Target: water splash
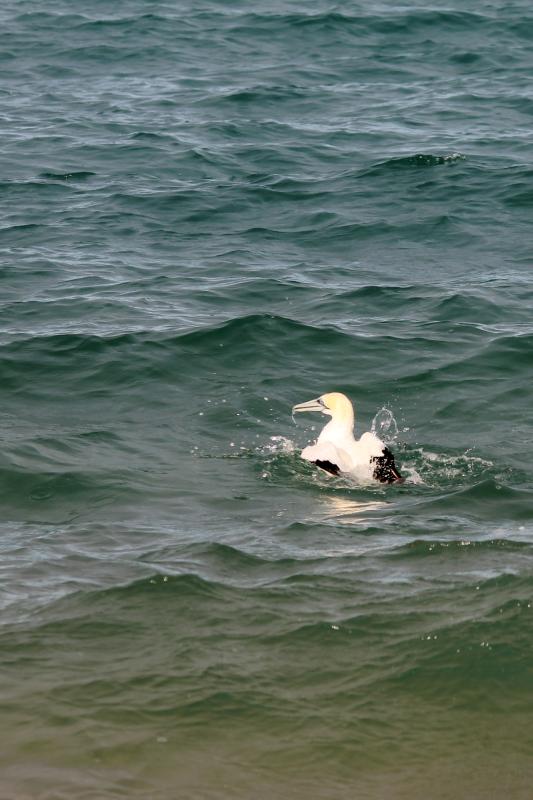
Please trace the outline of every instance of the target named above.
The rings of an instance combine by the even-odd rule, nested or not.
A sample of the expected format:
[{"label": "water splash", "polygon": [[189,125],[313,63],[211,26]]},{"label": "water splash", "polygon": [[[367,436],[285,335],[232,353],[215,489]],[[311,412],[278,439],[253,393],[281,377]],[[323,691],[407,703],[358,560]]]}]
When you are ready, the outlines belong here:
[{"label": "water splash", "polygon": [[277,454],[281,453],[286,454],[293,454],[296,450],[296,446],[294,442],[288,438],[280,435],[270,436],[270,443],[264,445],[259,449],[265,454]]},{"label": "water splash", "polygon": [[376,414],[372,422],[371,431],[387,445],[391,444],[396,440],[398,433],[398,426],[391,410],[383,406]]},{"label": "water splash", "polygon": [[429,487],[457,487],[478,481],[492,473],[495,467],[494,462],[472,454],[470,450],[461,453],[435,452],[422,446],[405,451],[402,467],[410,482],[424,484]]}]

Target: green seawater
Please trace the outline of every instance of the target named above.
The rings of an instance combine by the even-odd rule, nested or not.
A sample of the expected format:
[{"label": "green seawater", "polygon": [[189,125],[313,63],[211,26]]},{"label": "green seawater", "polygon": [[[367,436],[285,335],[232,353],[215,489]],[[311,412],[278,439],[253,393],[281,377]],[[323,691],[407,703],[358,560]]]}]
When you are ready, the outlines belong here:
[{"label": "green seawater", "polygon": [[[21,1],[0,5],[0,190],[0,800],[530,800],[533,792],[533,420],[533,165],[533,10],[525,0],[432,0],[427,4],[274,0],[270,3],[213,0]],[[360,485],[318,474],[297,453],[318,431],[317,415],[290,417],[293,405],[336,389],[354,399],[359,433],[374,427],[391,447],[406,481],[400,486]]]}]

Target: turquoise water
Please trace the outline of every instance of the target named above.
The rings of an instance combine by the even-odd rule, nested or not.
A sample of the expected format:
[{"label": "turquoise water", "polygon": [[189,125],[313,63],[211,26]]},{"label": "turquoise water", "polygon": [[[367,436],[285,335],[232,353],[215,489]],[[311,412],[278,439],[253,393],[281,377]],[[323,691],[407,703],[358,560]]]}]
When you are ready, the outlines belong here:
[{"label": "turquoise water", "polygon": [[[0,231],[1,518],[0,523],[0,796],[9,800],[41,799],[348,800],[530,800],[533,777],[533,477],[531,389],[533,374],[532,89],[533,15],[526,1],[469,0],[413,5],[388,2],[213,2],[23,0],[0,8],[2,217]],[[360,433],[374,425],[393,449],[406,484],[361,486],[315,474],[296,454],[316,434],[317,416],[291,418],[290,407],[332,389],[354,399]]]}]

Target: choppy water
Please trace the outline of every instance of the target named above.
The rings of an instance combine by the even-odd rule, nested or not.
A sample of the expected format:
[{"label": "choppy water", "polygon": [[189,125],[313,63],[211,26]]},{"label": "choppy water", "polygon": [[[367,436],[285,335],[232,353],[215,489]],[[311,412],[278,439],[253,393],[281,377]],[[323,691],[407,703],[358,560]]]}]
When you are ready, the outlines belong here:
[{"label": "choppy water", "polygon": [[[2,800],[108,798],[411,800],[452,798],[530,800],[533,777],[533,474],[531,400],[533,369],[532,10],[526,1],[453,0],[419,6],[389,2],[213,2],[22,0],[1,6],[1,189],[0,402],[1,458],[0,796]],[[356,486],[319,476],[297,458],[297,449],[313,436],[314,417],[291,421],[290,406],[335,388],[355,399],[360,430],[376,425],[389,439],[408,481],[402,487]]]}]

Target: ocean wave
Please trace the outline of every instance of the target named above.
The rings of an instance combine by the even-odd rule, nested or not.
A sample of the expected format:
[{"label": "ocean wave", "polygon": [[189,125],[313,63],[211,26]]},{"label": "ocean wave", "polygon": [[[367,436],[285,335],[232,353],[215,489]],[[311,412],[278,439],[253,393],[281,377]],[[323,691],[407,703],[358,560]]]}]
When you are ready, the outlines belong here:
[{"label": "ocean wave", "polygon": [[[460,319],[465,307],[463,301],[452,297],[447,304],[445,299],[430,302],[434,312],[444,302],[458,321],[434,320],[430,325],[402,326],[393,335],[381,326],[371,335],[356,322],[310,322],[274,313],[252,313],[188,330],[141,330],[104,335],[76,332],[47,334],[46,303],[41,320],[43,335],[14,334],[0,346],[0,361],[5,383],[11,392],[26,391],[38,381],[38,388],[53,392],[52,375],[64,381],[64,385],[84,387],[86,391],[100,391],[103,383],[117,391],[142,386],[143,380],[175,382],[177,365],[181,363],[186,380],[195,380],[208,370],[229,369],[230,375],[256,363],[259,356],[271,380],[275,380],[276,366],[285,375],[294,370],[300,384],[335,384],[341,389],[366,401],[371,392],[381,404],[389,398],[388,385],[394,379],[406,390],[431,382],[435,396],[449,402],[445,387],[457,385],[458,381],[483,384],[493,375],[513,377],[529,365],[533,334],[526,332],[519,335],[499,332],[496,323],[490,336],[473,321],[468,326]],[[363,372],[377,384],[353,387],[349,371],[356,375]],[[391,302],[391,292],[372,289],[378,304],[380,295]],[[481,301],[480,313],[490,314],[493,304]],[[360,302],[371,301],[368,290],[363,290]],[[77,324],[73,315],[70,325],[75,329],[86,323]],[[36,310],[30,302],[26,310],[29,316]],[[109,308],[116,312],[118,296]],[[386,370],[386,379],[378,379],[382,370]],[[91,307],[81,304],[78,310],[85,307],[88,315]],[[392,351],[398,357],[391,362]]]},{"label": "ocean wave", "polygon": [[53,454],[48,448],[36,448],[15,459],[14,454],[8,451],[2,460],[9,463],[0,468],[0,485],[3,495],[2,508],[5,519],[66,520],[86,511],[88,503],[93,513],[101,506],[109,506],[135,494],[139,490],[141,481],[130,474],[124,467],[116,469],[113,474],[103,470],[80,468],[79,462],[90,445],[88,441],[86,447],[80,447],[75,458],[72,452],[67,456],[59,447]]},{"label": "ocean wave", "polygon": [[360,174],[362,176],[382,175],[399,170],[410,170],[414,168],[424,168],[440,166],[449,166],[454,165],[465,160],[466,156],[460,153],[452,153],[444,155],[420,154],[409,155],[396,157],[383,161],[362,170]]},{"label": "ocean wave", "polygon": [[406,544],[402,544],[391,553],[390,557],[401,559],[405,557],[414,558],[423,558],[443,555],[448,559],[455,555],[461,558],[467,554],[471,554],[473,558],[494,552],[504,551],[514,553],[530,553],[531,547],[529,542],[513,537],[513,532],[503,538],[492,538],[478,539],[466,537],[457,539],[441,540],[435,538],[427,539],[416,539]]},{"label": "ocean wave", "polygon": [[76,171],[74,170],[71,172],[66,172],[60,173],[44,171],[39,174],[39,178],[49,181],[53,181],[66,182],[70,181],[77,182],[83,182],[97,175],[95,172],[86,170],[80,170]]},{"label": "ocean wave", "polygon": [[482,25],[489,26],[494,22],[492,15],[474,11],[425,9],[410,10],[398,8],[385,15],[365,12],[356,14],[340,10],[314,10],[294,12],[290,11],[284,13],[274,10],[268,13],[241,11],[226,12],[219,10],[219,21],[235,29],[248,28],[257,35],[272,30],[310,29],[314,34],[322,32],[334,32],[338,33],[349,32],[363,34],[373,31],[393,35],[397,33],[420,33],[424,28],[432,29],[436,26],[440,26],[445,30],[457,32],[463,30],[468,33],[473,24],[478,30]]}]

